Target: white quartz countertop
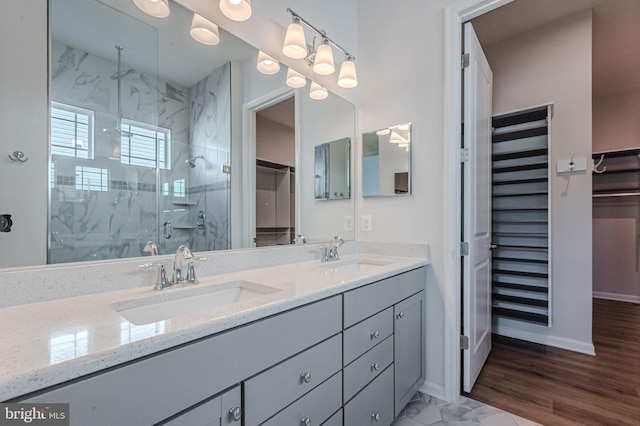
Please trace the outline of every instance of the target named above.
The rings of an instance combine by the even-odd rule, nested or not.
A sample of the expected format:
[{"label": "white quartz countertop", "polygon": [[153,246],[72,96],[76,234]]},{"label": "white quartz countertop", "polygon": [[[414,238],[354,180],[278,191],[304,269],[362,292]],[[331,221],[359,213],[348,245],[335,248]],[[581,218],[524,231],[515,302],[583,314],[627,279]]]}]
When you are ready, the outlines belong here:
[{"label": "white quartz countertop", "polygon": [[[7,400],[114,366],[257,320],[428,264],[428,259],[359,254],[346,256],[339,261],[322,264],[318,261],[309,261],[200,278],[200,284],[156,292],[149,286],[16,306],[0,309],[1,338],[0,357],[0,401]],[[133,325],[115,310],[127,305],[135,306],[137,299],[146,300],[150,297],[179,298],[182,292],[206,292],[207,287],[239,280],[273,287],[278,291],[229,305],[202,310],[144,325]],[[370,261],[358,265],[357,260]]]}]

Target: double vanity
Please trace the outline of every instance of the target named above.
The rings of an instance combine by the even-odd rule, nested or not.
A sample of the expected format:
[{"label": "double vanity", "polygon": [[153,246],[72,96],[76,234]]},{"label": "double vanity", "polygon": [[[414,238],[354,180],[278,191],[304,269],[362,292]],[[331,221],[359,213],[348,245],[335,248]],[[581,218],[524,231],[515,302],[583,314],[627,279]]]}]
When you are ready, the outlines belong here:
[{"label": "double vanity", "polygon": [[409,257],[357,250],[335,261],[322,263],[317,259],[200,277],[200,284],[153,292],[151,285],[9,307],[0,310],[0,322],[14,326],[8,337],[17,342],[2,349],[1,401],[70,404],[71,424],[112,425],[116,424],[227,425],[389,425],[425,381],[425,313],[426,257]]}]

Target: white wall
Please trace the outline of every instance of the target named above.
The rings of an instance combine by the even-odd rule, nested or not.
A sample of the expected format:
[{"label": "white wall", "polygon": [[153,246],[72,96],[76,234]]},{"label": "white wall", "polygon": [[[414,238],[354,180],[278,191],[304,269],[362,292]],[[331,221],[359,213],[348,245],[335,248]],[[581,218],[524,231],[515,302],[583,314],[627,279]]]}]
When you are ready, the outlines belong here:
[{"label": "white wall", "polygon": [[279,164],[291,166],[295,166],[295,134],[294,129],[267,119],[257,115],[256,120],[256,158]]},{"label": "white wall", "polygon": [[634,92],[626,93],[594,99],[593,104],[593,152],[602,151],[635,148],[639,145],[640,135],[640,92]]},{"label": "white wall", "polygon": [[[20,0],[3,1],[0,20],[0,95],[0,214],[11,214],[14,224],[11,233],[0,233],[0,267],[36,265],[45,263],[47,252],[47,189],[48,159],[47,137],[48,133],[47,72],[47,0],[24,1]],[[11,162],[7,156],[17,150],[23,151],[28,159],[25,163]]]},{"label": "white wall", "polygon": [[588,353],[594,352],[591,338],[592,302],[591,250],[592,246],[591,195],[592,178],[590,171],[558,174],[555,170],[558,160],[568,160],[573,151],[576,158],[590,158],[592,141],[591,72],[591,46],[592,24],[591,11],[586,11],[539,29],[484,48],[494,75],[494,115],[552,102],[554,102],[554,114],[550,129],[551,206],[551,327],[546,327],[501,318],[497,324],[498,333]]}]

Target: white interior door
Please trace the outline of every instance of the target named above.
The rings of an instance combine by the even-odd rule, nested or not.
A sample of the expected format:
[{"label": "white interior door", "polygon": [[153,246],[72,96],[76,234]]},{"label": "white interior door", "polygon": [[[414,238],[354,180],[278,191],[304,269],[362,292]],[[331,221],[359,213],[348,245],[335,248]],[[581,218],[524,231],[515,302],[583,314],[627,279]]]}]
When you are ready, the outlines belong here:
[{"label": "white interior door", "polygon": [[491,349],[491,256],[490,252],[491,238],[491,126],[492,104],[492,72],[471,24],[466,22],[464,29],[465,37],[465,54],[469,54],[469,65],[464,70],[464,147],[468,149],[469,159],[464,162],[463,171],[463,229],[464,241],[468,243],[468,255],[463,257],[463,333],[468,339],[468,346],[463,355],[463,388],[467,393],[471,390]]}]

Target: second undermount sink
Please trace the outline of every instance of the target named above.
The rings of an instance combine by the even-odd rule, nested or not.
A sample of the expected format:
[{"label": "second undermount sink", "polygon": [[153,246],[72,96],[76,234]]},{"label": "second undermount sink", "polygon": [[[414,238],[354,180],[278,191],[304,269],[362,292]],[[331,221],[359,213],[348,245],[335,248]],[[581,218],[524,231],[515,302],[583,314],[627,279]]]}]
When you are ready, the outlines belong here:
[{"label": "second undermount sink", "polygon": [[139,325],[152,323],[192,313],[202,312],[218,307],[222,307],[254,299],[280,291],[280,289],[249,281],[237,280],[214,285],[198,286],[188,289],[181,289],[174,292],[170,290],[153,296],[114,303],[110,306],[132,324]]},{"label": "second undermount sink", "polygon": [[349,260],[339,261],[334,263],[330,262],[326,263],[326,267],[329,272],[338,272],[342,271],[347,272],[360,272],[373,271],[379,267],[388,265],[394,262],[384,260],[372,259],[351,259]]}]

